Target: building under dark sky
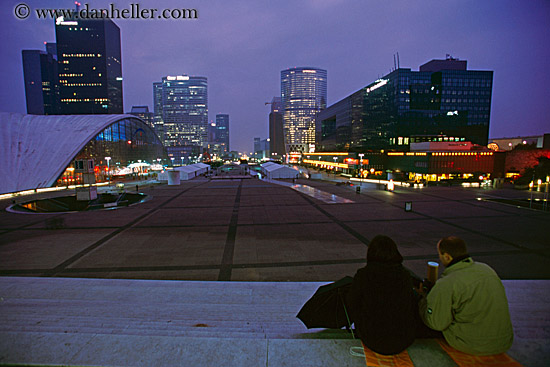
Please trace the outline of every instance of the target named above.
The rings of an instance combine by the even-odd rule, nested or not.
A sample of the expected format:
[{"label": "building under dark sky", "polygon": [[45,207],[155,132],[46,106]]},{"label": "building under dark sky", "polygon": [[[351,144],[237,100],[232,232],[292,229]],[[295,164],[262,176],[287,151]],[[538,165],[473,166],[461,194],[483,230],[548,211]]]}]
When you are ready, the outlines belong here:
[{"label": "building under dark sky", "polygon": [[327,99],[327,71],[322,69],[309,67],[296,67],[281,71],[281,98],[283,114],[283,122],[284,140],[286,152],[309,152],[311,148],[315,143],[315,117],[317,113],[326,107]]},{"label": "building under dark sky", "polygon": [[[208,104],[207,81],[207,77],[196,76],[179,75],[175,76],[167,76],[162,78],[162,83],[154,83],[154,106],[155,115],[162,118],[163,134],[164,138],[163,142],[165,146],[194,146],[202,148],[207,148],[208,142]],[[202,149],[198,150],[202,153]]]},{"label": "building under dark sky", "polygon": [[216,122],[212,126],[212,138],[211,142],[214,147],[215,153],[222,155],[230,151],[229,139],[230,137],[229,118],[229,114],[216,114]]},{"label": "building under dark sky", "polygon": [[61,114],[123,114],[122,76],[120,31],[118,26],[109,19],[70,19],[64,20],[56,19],[55,27],[57,44],[57,56],[59,63],[60,100]]},{"label": "building under dark sky", "polygon": [[149,111],[149,110],[148,106],[132,106],[131,110],[128,114],[132,115],[137,116],[142,119],[145,123],[153,129],[155,128],[154,119],[154,113]]},{"label": "building under dark sky", "polygon": [[[23,50],[22,55],[27,113],[38,115],[52,115],[59,114],[59,91],[57,55],[51,53],[38,50]],[[52,48],[47,48],[49,52]]]},{"label": "building under dark sky", "polygon": [[419,71],[413,71],[400,67],[319,113],[316,119],[317,142],[319,150],[342,150],[346,151],[371,150],[408,150],[411,143],[426,141],[468,141],[481,145],[487,145],[491,107],[493,71],[467,70],[467,62],[454,59],[449,56],[444,60],[433,60],[421,66]]},{"label": "building under dark sky", "polygon": [[283,129],[282,105],[281,101],[281,97],[274,97],[271,102],[271,111],[269,115],[269,131],[270,145],[269,147],[270,153],[274,159],[279,159],[285,152]]}]

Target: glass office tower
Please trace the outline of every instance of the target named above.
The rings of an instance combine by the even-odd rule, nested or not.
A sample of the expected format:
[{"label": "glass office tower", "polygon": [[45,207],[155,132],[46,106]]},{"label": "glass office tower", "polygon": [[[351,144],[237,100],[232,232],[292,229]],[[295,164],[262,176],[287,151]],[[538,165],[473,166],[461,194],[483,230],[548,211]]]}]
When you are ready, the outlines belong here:
[{"label": "glass office tower", "polygon": [[271,111],[269,115],[269,132],[270,144],[269,151],[270,149],[271,158],[276,159],[280,159],[285,152],[284,141],[283,126],[282,103],[280,97],[274,97],[271,102]]},{"label": "glass office tower", "polygon": [[401,68],[395,70],[326,109],[317,115],[316,126],[318,149],[323,150],[343,150],[348,151],[371,150],[408,150],[411,143],[427,141],[442,141],[446,142],[467,141],[481,145],[487,145],[489,128],[493,71],[466,70],[466,62],[448,57],[446,60],[433,60],[421,66],[419,71]]},{"label": "glass office tower", "polygon": [[207,148],[208,144],[208,126],[207,77],[179,75],[177,76],[167,76],[162,79],[162,84],[154,83],[155,111],[155,116],[161,117],[163,132],[163,141],[165,146],[195,146],[203,148]]},{"label": "glass office tower", "polygon": [[327,92],[327,71],[322,69],[307,67],[302,67],[298,68],[292,68],[281,71],[281,98],[283,118],[283,127],[285,147],[286,152],[307,152],[314,150],[315,138],[315,117],[318,112],[326,108]]},{"label": "glass office tower", "polygon": [[62,19],[56,19],[57,57],[59,64],[60,102],[61,114],[123,114],[122,78],[120,32],[118,26],[110,19]]},{"label": "glass office tower", "polygon": [[214,129],[213,138],[214,143],[220,146],[219,152],[222,154],[228,153],[230,151],[229,144],[229,132],[230,134],[229,125],[229,114],[216,114],[216,121]]},{"label": "glass office tower", "polygon": [[59,92],[57,55],[50,53],[51,47],[47,52],[36,50],[23,50],[22,55],[27,113],[37,115],[54,115],[59,114]]}]

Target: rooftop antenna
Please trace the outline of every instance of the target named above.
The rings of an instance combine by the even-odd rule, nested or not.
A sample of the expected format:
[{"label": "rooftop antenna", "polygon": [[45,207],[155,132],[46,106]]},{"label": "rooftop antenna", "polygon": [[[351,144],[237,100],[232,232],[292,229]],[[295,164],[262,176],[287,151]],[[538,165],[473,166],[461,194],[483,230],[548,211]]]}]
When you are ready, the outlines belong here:
[{"label": "rooftop antenna", "polygon": [[394,71],[397,67],[396,60],[396,56],[397,55],[393,54],[394,64]]},{"label": "rooftop antenna", "polygon": [[397,67],[399,70],[400,67],[399,54],[397,51]]}]

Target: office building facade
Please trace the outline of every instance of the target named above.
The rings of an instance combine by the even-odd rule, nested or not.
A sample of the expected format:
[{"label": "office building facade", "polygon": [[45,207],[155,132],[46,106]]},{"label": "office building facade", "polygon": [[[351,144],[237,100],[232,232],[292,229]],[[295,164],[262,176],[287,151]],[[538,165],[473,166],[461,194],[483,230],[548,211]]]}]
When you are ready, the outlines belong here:
[{"label": "office building facade", "polygon": [[209,139],[210,143],[210,152],[219,156],[224,156],[230,151],[229,146],[229,138],[230,134],[229,125],[229,114],[216,114],[216,121],[210,124],[210,135]]},{"label": "office building facade", "polygon": [[315,117],[318,112],[326,108],[327,94],[327,71],[322,69],[307,67],[301,67],[299,68],[292,68],[281,71],[281,99],[283,119],[283,129],[285,148],[286,153],[293,152],[309,152],[314,150],[315,138]]},{"label": "office building facade", "polygon": [[55,26],[57,46],[57,57],[59,64],[60,101],[60,114],[123,114],[122,76],[120,31],[117,25],[110,19],[60,19],[56,20]]},{"label": "office building facade", "polygon": [[280,159],[285,152],[284,140],[283,125],[282,103],[280,97],[274,97],[271,102],[271,111],[269,115],[269,133],[270,145],[269,147],[270,153],[273,159]]},{"label": "office building facade", "polygon": [[487,145],[489,128],[493,72],[487,71],[467,70],[467,62],[448,57],[444,60],[433,60],[421,66],[419,71],[401,68],[395,70],[319,113],[316,120],[317,146],[320,150],[356,151],[365,150],[408,150],[411,143],[427,141],[454,142],[470,141],[479,145]]},{"label": "office building facade", "polygon": [[162,83],[154,83],[154,112],[156,125],[162,126],[163,141],[165,146],[194,146],[206,149],[208,145],[208,110],[207,77],[178,75],[162,77]]},{"label": "office building facade", "polygon": [[[59,114],[59,85],[58,72],[57,55],[51,53],[38,50],[22,50],[22,56],[27,113],[35,115],[52,115]],[[52,48],[47,48],[49,52]]]},{"label": "office building facade", "polygon": [[154,130],[155,125],[154,124],[154,113],[149,111],[149,110],[148,106],[132,106],[131,110],[132,111],[128,114],[136,116],[140,118],[150,127]]}]

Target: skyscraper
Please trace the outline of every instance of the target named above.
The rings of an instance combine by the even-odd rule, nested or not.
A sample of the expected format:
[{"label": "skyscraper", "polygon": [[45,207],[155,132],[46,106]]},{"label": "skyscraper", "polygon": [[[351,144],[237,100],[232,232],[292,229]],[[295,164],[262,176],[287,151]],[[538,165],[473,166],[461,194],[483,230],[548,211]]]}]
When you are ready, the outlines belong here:
[{"label": "skyscraper", "polygon": [[149,126],[154,129],[154,113],[149,111],[149,110],[148,106],[132,106],[131,111],[131,112],[127,113],[136,116],[140,118]]},{"label": "skyscraper", "polygon": [[285,152],[283,129],[283,121],[282,108],[281,97],[274,97],[271,102],[271,111],[269,115],[269,136],[270,144],[269,149],[272,156],[273,154],[273,158],[277,159],[282,156]]},{"label": "skyscraper", "polygon": [[467,70],[467,62],[448,57],[444,60],[433,60],[421,66],[417,71],[400,67],[324,110],[317,117],[318,148],[322,150],[408,150],[411,143],[428,141],[457,142],[469,141],[481,145],[487,145],[489,128],[493,71]]},{"label": "skyscraper", "polygon": [[[57,55],[51,53],[38,50],[23,50],[22,54],[27,112],[28,114],[47,115],[59,114],[59,92]],[[51,45],[47,50],[52,51]]]},{"label": "skyscraper", "polygon": [[161,141],[164,143],[164,132],[162,116],[162,100],[163,82],[153,82],[153,110],[154,118],[153,116],[154,128],[155,132]]},{"label": "skyscraper", "polygon": [[154,101],[155,105],[154,110],[155,116],[162,119],[163,133],[163,141],[166,146],[194,146],[203,148],[207,148],[208,142],[208,135],[207,78],[198,76],[176,75],[178,76],[167,76],[162,78],[162,83],[154,83]]},{"label": "skyscraper", "polygon": [[111,19],[68,19],[58,18],[55,25],[57,44],[57,57],[59,65],[60,98],[61,114],[123,114],[122,74],[121,60],[120,29]]},{"label": "skyscraper", "polygon": [[216,114],[216,122],[211,125],[211,135],[210,142],[212,152],[219,155],[223,155],[229,152],[229,114]]},{"label": "skyscraper", "polygon": [[318,112],[326,108],[327,94],[327,71],[322,69],[307,67],[302,67],[298,68],[292,68],[281,71],[281,98],[283,114],[283,122],[284,140],[286,152],[309,152],[314,150],[315,138],[315,117]]}]

